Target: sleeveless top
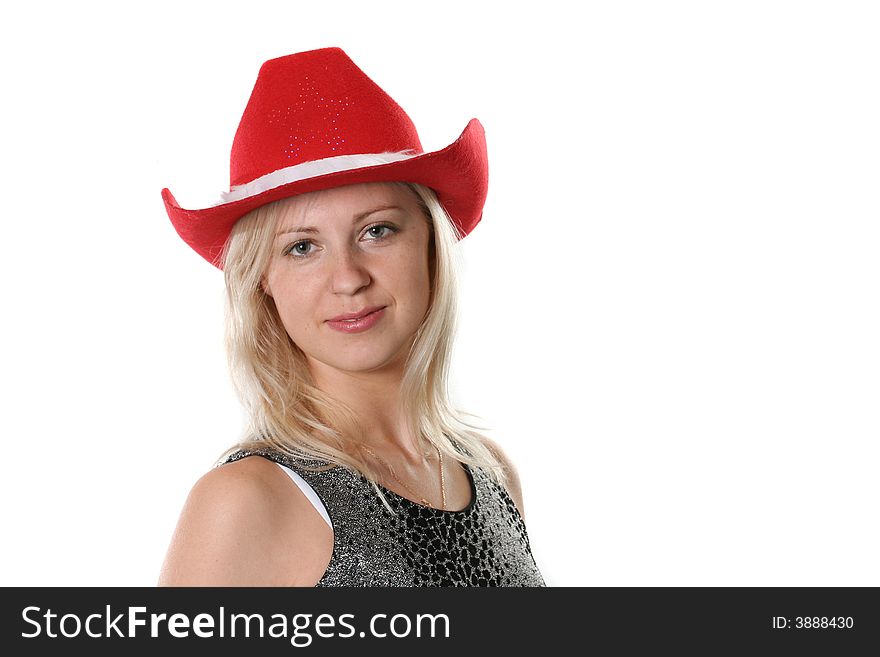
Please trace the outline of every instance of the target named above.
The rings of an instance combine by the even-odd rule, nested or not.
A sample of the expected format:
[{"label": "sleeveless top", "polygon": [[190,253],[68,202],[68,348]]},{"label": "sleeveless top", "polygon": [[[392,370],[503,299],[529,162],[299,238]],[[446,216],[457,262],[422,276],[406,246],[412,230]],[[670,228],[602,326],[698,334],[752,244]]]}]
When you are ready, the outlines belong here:
[{"label": "sleeveless top", "polygon": [[333,549],[328,567],[316,586],[368,587],[395,586],[407,587],[482,586],[537,587],[546,585],[531,552],[524,522],[507,490],[480,469],[462,465],[471,483],[471,502],[464,510],[444,511],[421,505],[379,486],[397,515],[391,514],[376,494],[370,482],[361,474],[341,465],[317,472],[301,467],[329,465],[324,461],[290,457],[269,447],[234,451],[219,462],[217,466],[254,455],[261,456],[291,470],[306,482],[322,505],[333,532]]}]

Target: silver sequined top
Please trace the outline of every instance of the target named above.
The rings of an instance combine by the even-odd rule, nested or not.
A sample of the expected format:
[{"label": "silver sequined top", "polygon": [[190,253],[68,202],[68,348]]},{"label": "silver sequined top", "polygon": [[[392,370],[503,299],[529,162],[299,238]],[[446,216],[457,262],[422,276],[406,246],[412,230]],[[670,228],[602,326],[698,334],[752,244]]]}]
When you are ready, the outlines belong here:
[{"label": "silver sequined top", "polygon": [[493,586],[534,587],[546,585],[532,555],[524,522],[508,492],[480,469],[463,466],[471,483],[471,502],[464,510],[444,511],[423,506],[382,487],[383,492],[397,515],[391,514],[378,497],[369,481],[360,474],[341,466],[318,472],[303,468],[323,462],[297,460],[267,448],[234,451],[217,465],[254,455],[261,456],[291,468],[314,489],[330,516],[334,537],[333,551],[328,567],[316,586],[378,587],[383,586]]}]

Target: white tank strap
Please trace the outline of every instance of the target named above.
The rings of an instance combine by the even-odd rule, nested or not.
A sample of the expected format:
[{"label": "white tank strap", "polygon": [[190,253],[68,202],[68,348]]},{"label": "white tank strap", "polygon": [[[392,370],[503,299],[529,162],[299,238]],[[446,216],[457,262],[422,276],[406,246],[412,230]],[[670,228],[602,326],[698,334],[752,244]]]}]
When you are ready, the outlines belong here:
[{"label": "white tank strap", "polygon": [[297,473],[290,468],[280,463],[276,463],[292,480],[301,490],[307,498],[321,515],[332,530],[332,523],[325,507],[314,489]]}]

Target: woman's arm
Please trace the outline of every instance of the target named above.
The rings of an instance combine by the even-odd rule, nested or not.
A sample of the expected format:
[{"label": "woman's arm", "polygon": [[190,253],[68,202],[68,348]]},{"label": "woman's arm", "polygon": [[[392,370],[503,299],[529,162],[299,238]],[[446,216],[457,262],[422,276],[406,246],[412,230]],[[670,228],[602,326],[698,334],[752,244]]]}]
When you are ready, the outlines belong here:
[{"label": "woman's arm", "polygon": [[326,569],[332,549],[332,532],[305,497],[276,464],[260,457],[249,457],[211,470],[194,485],[184,505],[160,574],[159,586],[312,586]]},{"label": "woman's arm", "polygon": [[486,436],[482,436],[485,445],[491,451],[501,463],[507,474],[507,490],[516,505],[521,516],[525,519],[520,479],[515,468],[510,460],[498,444]]}]

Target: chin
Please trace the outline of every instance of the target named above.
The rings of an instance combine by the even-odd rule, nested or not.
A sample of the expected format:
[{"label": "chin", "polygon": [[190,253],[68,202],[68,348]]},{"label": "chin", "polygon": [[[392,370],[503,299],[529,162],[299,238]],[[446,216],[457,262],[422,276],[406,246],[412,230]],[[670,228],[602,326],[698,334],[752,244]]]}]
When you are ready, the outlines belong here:
[{"label": "chin", "polygon": [[324,364],[337,370],[354,373],[375,371],[398,364],[401,358],[405,356],[401,347],[396,349],[374,344],[370,345],[364,344],[357,352],[345,353],[335,352],[327,358],[321,360]]}]

